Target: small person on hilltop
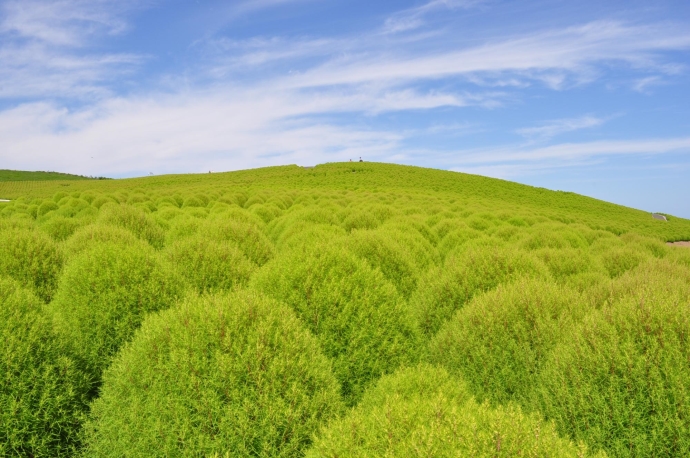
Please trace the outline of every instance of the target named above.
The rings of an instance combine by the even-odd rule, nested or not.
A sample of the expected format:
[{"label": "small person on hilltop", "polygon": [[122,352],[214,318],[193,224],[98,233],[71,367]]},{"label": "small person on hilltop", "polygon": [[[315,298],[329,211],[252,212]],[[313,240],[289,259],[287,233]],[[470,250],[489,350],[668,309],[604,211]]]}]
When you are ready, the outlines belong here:
[{"label": "small person on hilltop", "polygon": [[359,161],[359,162],[363,162],[362,158],[360,156]]}]

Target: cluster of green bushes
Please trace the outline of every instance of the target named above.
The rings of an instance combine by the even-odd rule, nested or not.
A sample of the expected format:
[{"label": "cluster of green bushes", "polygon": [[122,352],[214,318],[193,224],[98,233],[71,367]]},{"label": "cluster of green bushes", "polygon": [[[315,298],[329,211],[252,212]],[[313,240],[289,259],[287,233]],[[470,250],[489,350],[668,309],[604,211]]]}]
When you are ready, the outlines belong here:
[{"label": "cluster of green bushes", "polygon": [[290,167],[222,174],[79,183],[79,187],[20,183],[27,193],[0,207],[0,336],[5,344],[0,355],[0,456],[450,456],[558,456],[667,457],[690,455],[690,249],[666,246],[665,241],[690,237],[690,221],[674,218],[668,222],[642,219],[643,213],[572,195],[447,172],[366,163],[331,165],[305,170]]}]

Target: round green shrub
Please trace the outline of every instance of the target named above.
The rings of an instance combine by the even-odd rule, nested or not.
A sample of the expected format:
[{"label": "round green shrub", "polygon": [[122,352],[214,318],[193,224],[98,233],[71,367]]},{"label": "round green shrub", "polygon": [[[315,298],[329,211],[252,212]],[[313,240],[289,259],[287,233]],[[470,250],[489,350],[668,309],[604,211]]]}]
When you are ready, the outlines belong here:
[{"label": "round green shrub", "polygon": [[58,204],[51,200],[44,200],[39,207],[37,212],[37,216],[42,216],[50,212],[59,209]]},{"label": "round green shrub", "polygon": [[46,217],[39,221],[39,227],[57,241],[63,241],[70,237],[76,230],[90,222],[90,219],[84,218],[76,218],[66,217],[59,214],[53,214]]},{"label": "round green shrub", "polygon": [[334,421],[320,432],[311,448],[306,454],[306,458],[369,457],[511,457],[580,457],[591,456],[584,446],[577,446],[559,437],[552,424],[543,422],[536,414],[527,415],[514,405],[492,408],[487,404],[479,404],[469,394],[462,381],[450,376],[444,370],[430,366],[421,366],[410,369],[403,369],[392,375],[383,377],[374,388],[367,391],[361,403],[346,416]]},{"label": "round green shrub", "polygon": [[119,227],[96,223],[85,226],[79,229],[68,239],[64,242],[63,247],[66,254],[73,256],[93,246],[110,242],[121,245],[138,246],[146,243],[140,240],[131,232],[123,228]]},{"label": "round green shrub", "polygon": [[230,290],[239,286],[245,286],[256,267],[234,243],[223,241],[216,241],[197,236],[191,236],[178,241],[166,248],[166,257],[176,269],[188,282],[194,286],[198,293],[204,293],[216,291]]},{"label": "round green shrub", "polygon": [[273,204],[257,204],[253,205],[250,211],[254,214],[261,218],[265,223],[268,223],[282,214],[282,210]]},{"label": "round green shrub", "polygon": [[0,341],[2,345],[0,352],[0,457],[44,457],[71,456],[79,443],[79,429],[88,404],[87,394],[91,387],[90,380],[75,361],[59,344],[52,330],[52,325],[48,317],[43,313],[41,301],[12,280],[0,277]]},{"label": "round green shrub", "polygon": [[535,255],[544,262],[556,280],[565,280],[567,277],[588,272],[606,273],[604,266],[585,249],[565,248],[558,249],[554,248],[543,248],[535,252]]},{"label": "round green shrub", "polygon": [[608,273],[611,278],[615,278],[632,269],[651,256],[642,248],[630,246],[624,247],[615,247],[608,250],[601,254],[601,260]]},{"label": "round green shrub", "polygon": [[600,448],[617,457],[667,457],[690,456],[690,395],[688,384],[690,377],[690,306],[687,283],[681,282],[675,294],[664,288],[657,291],[649,289],[640,294],[625,297],[592,313],[566,335],[552,351],[542,371],[536,390],[539,410],[554,420],[562,434],[584,441],[594,448]]},{"label": "round green shrub", "polygon": [[397,244],[403,247],[410,253],[415,266],[421,272],[426,271],[430,266],[440,264],[441,259],[436,249],[422,234],[415,230],[404,230],[397,225],[384,224],[376,230],[395,240]]},{"label": "round green shrub", "polygon": [[570,289],[547,281],[523,278],[477,297],[458,312],[450,321],[445,324],[431,342],[429,348],[429,358],[431,362],[442,365],[453,373],[461,375],[478,399],[489,399],[493,404],[514,401],[528,407],[531,391],[542,366],[550,351],[560,340],[563,331],[579,321],[588,310],[579,294]]},{"label": "round green shrub", "polygon": [[381,273],[340,246],[318,245],[307,251],[296,250],[279,256],[255,274],[251,283],[253,287],[293,307],[298,315],[319,340],[326,355],[332,359],[336,376],[341,383],[344,397],[348,403],[354,404],[361,395],[366,385],[377,378],[417,359],[420,345],[419,334],[405,303]]},{"label": "round green shrub", "polygon": [[652,258],[640,264],[607,284],[601,302],[605,301],[612,303],[626,297],[643,297],[650,294],[661,295],[676,295],[680,293],[684,293],[682,297],[690,299],[690,266],[679,265],[666,259],[656,259]]},{"label": "round green shrub", "polygon": [[354,230],[346,240],[348,250],[369,263],[372,267],[380,270],[383,274],[397,289],[404,298],[408,299],[416,287],[419,272],[408,250],[383,231],[370,231]]},{"label": "round green shrub", "polygon": [[185,294],[185,283],[167,263],[150,247],[142,244],[126,246],[108,242],[90,247],[71,259],[66,265],[54,301],[49,305],[55,316],[56,326],[61,335],[87,363],[95,377],[99,376],[123,343],[129,340],[147,313],[167,308]]},{"label": "round green shrub", "polygon": [[645,237],[632,233],[621,235],[621,239],[628,245],[631,245],[643,248],[643,249],[656,258],[663,258],[669,254],[671,248],[665,245],[664,242],[657,238]]},{"label": "round green shrub", "polygon": [[107,203],[112,203],[116,204],[118,203],[115,198],[108,196],[98,195],[91,203],[91,204],[94,208],[99,209],[104,205]]},{"label": "round green shrub", "polygon": [[54,294],[58,279],[63,263],[63,255],[57,244],[47,235],[37,230],[16,228],[0,231],[0,275],[5,275],[13,278],[24,286],[32,289],[44,302],[49,302]]},{"label": "round green shrub", "polygon": [[124,228],[130,231],[140,239],[145,241],[156,248],[162,248],[165,241],[165,234],[162,228],[157,225],[154,219],[143,211],[132,206],[124,205],[107,204],[100,208],[99,222],[115,226]]},{"label": "round green shrub", "polygon": [[189,208],[204,207],[207,205],[198,197],[196,197],[192,196],[185,199],[182,208]]},{"label": "round green shrub", "polygon": [[448,254],[468,241],[480,238],[485,237],[483,233],[474,229],[470,229],[468,226],[464,228],[460,228],[450,232],[443,237],[438,244],[437,248],[442,258],[445,258]]},{"label": "round green shrub", "polygon": [[207,238],[218,241],[227,242],[231,242],[237,245],[247,257],[254,263],[260,266],[264,264],[273,257],[274,253],[273,245],[260,228],[252,224],[236,220],[215,219],[204,222],[199,228],[198,233]]},{"label": "round green shrub", "polygon": [[276,248],[281,251],[302,248],[306,249],[311,246],[317,245],[344,238],[347,234],[342,227],[333,225],[309,223],[302,221],[296,221],[280,233],[280,237],[276,242]]},{"label": "round green shrub", "polygon": [[101,397],[92,405],[92,417],[86,428],[86,456],[148,456],[155,457],[212,456],[300,457],[320,424],[340,414],[343,408],[338,385],[332,373],[330,362],[323,356],[315,339],[302,325],[289,308],[254,293],[241,292],[226,296],[210,296],[189,300],[167,311],[152,315],[146,320],[132,342],[125,347],[105,374]]},{"label": "round green shrub", "polygon": [[509,247],[501,247],[474,245],[463,246],[464,251],[456,251],[447,258],[443,267],[434,267],[421,277],[416,290],[409,301],[422,331],[427,337],[432,337],[449,318],[475,295],[492,289],[500,284],[521,276],[529,276],[541,278],[549,278],[549,272],[542,263],[529,254]]},{"label": "round green shrub", "polygon": [[522,242],[522,246],[526,249],[531,250],[535,250],[543,248],[554,248],[558,249],[567,248],[587,248],[589,244],[583,234],[564,225],[550,223],[545,225],[535,226],[532,231],[533,235],[529,236]]}]

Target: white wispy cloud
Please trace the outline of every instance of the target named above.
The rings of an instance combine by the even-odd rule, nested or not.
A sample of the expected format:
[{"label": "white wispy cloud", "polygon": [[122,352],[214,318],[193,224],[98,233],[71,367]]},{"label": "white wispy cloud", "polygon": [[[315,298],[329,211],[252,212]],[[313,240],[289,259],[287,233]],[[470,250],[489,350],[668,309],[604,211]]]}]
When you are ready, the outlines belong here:
[{"label": "white wispy cloud", "polygon": [[319,86],[366,83],[376,81],[389,81],[406,82],[418,80],[428,80],[484,73],[490,74],[512,73],[513,78],[542,80],[555,88],[562,87],[566,78],[572,75],[588,75],[594,65],[607,62],[618,62],[638,68],[664,70],[663,63],[657,53],[690,48],[690,30],[666,26],[635,26],[613,21],[597,21],[583,25],[559,30],[552,30],[462,49],[449,48],[432,54],[424,53],[417,55],[369,55],[355,60],[347,57],[335,59],[294,77],[290,83],[296,86]]},{"label": "white wispy cloud", "polygon": [[618,157],[638,157],[671,154],[681,154],[690,153],[690,137],[679,137],[675,138],[649,138],[569,143],[562,143],[539,147],[526,147],[518,145],[457,151],[445,153],[444,160],[452,170],[485,175],[500,178],[510,178],[566,168],[590,166]]},{"label": "white wispy cloud", "polygon": [[[122,16],[127,11],[137,4],[130,0],[123,0],[116,2],[100,0],[13,0],[4,2],[0,7],[0,14],[2,18],[0,25],[0,33],[9,34],[26,39],[35,40],[54,45],[60,46],[81,47],[85,45],[88,38],[94,34],[101,33],[113,35],[122,33],[127,30],[127,23]],[[148,2],[137,2],[141,5]]]},{"label": "white wispy cloud", "polygon": [[607,119],[591,116],[581,116],[583,117],[553,120],[534,127],[516,129],[516,133],[531,140],[547,140],[562,134],[579,130],[600,126],[605,123]]},{"label": "white wispy cloud", "polygon": [[417,29],[424,25],[426,16],[437,11],[452,10],[462,8],[470,8],[485,2],[485,0],[432,0],[419,6],[403,10],[388,17],[385,21],[383,29],[384,33],[395,33],[404,32]]},{"label": "white wispy cloud", "polygon": [[104,82],[113,80],[130,71],[142,60],[141,56],[125,53],[104,53],[91,49],[93,40],[98,37],[124,33],[128,28],[123,16],[133,7],[140,7],[147,2],[135,3],[131,1],[111,2],[103,0],[22,0],[3,2],[0,7],[0,97],[11,98],[36,97],[101,97],[111,94]]}]

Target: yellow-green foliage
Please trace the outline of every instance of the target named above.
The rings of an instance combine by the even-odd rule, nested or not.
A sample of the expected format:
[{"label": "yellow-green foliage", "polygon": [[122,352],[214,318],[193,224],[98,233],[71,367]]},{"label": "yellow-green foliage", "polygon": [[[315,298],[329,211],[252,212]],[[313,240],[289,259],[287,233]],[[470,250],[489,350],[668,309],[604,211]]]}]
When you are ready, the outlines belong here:
[{"label": "yellow-green foliage", "polygon": [[247,284],[251,275],[256,268],[255,264],[248,260],[243,253],[234,243],[226,241],[215,241],[199,236],[192,236],[178,241],[166,248],[166,257],[176,269],[200,293],[228,290]]},{"label": "yellow-green foliage", "polygon": [[[25,404],[42,419],[11,423],[13,454],[58,455],[77,446],[84,399],[101,399],[101,375],[113,361],[138,361],[129,368],[113,366],[113,388],[91,422],[89,456],[169,454],[218,457],[284,453],[300,457],[315,430],[323,428],[318,450],[343,456],[452,455],[520,455],[506,444],[526,444],[522,454],[568,455],[577,441],[611,456],[681,456],[689,453],[686,318],[690,297],[690,248],[668,247],[665,242],[690,239],[690,221],[670,216],[668,221],[656,220],[648,213],[580,196],[460,173],[376,163],[338,163],[306,169],[294,165],[226,173],[172,175],[121,180],[17,181],[0,183],[0,218],[0,276],[11,278],[36,296],[36,310],[44,308],[52,321],[26,313],[26,328],[14,323],[9,335],[24,336],[39,322],[36,335],[55,346],[43,347],[30,338],[11,337],[37,351],[10,350],[25,357],[4,356],[24,368],[20,374],[52,374],[67,394],[62,397],[37,375],[36,393],[45,393],[38,404],[27,394]],[[313,354],[316,367],[329,366],[335,381],[332,407],[341,402],[355,410],[327,426],[331,407],[312,415],[281,398],[251,407],[269,385],[244,386],[237,380],[254,368],[255,337],[232,328],[233,346],[224,347],[216,337],[214,311],[246,306],[257,293],[272,298],[255,300],[274,310],[275,330],[298,323],[311,337],[302,354],[274,353],[301,375]],[[445,394],[410,382],[409,402],[387,403],[396,424],[371,413],[375,404],[359,404],[365,391],[399,369],[430,361],[446,368],[466,400],[441,422],[426,421]],[[196,311],[155,315],[157,338],[142,337],[127,347],[143,320],[177,304],[181,299]],[[1,374],[5,400],[31,389],[23,376]],[[182,318],[174,352],[158,346],[168,324]],[[450,431],[466,434],[470,425],[482,425],[474,445],[450,438]],[[233,379],[219,379],[228,350],[233,354]],[[272,439],[287,422],[302,434]],[[383,423],[400,443],[379,442]],[[154,379],[161,388],[149,402],[145,384]],[[357,437],[343,433],[354,422],[367,428]],[[444,376],[427,367],[422,372],[445,387]],[[536,428],[549,439],[544,444],[526,439]],[[127,390],[129,376],[141,376],[138,393]],[[299,398],[307,393],[294,377],[286,375]],[[169,380],[154,374],[159,355]],[[60,361],[70,362],[58,376],[52,368]],[[234,427],[224,414],[243,419]],[[91,379],[84,393],[82,379],[85,372]],[[549,422],[554,422],[563,440],[557,439]],[[164,359],[187,352],[183,361]],[[202,420],[212,406],[218,414]],[[120,443],[115,432],[126,431]]]},{"label": "yellow-green foliage", "polygon": [[559,344],[553,349],[535,388],[539,410],[557,422],[561,432],[579,440],[584,440],[593,447],[605,449],[614,457],[674,457],[690,455],[690,338],[690,290],[685,273],[685,280],[652,278],[642,273],[652,284],[620,298],[587,316],[579,325],[569,328]]},{"label": "yellow-green foliage", "polygon": [[65,253],[69,256],[73,256],[91,247],[106,243],[114,243],[127,246],[133,246],[143,244],[133,233],[120,227],[103,224],[91,224],[76,231],[63,245]]},{"label": "yellow-green foliage", "polygon": [[41,301],[29,292],[10,279],[0,277],[0,413],[0,457],[44,457],[71,456],[79,442],[80,426],[88,401],[87,395],[91,387],[90,380],[64,347],[60,346],[53,331],[49,318],[43,313]]},{"label": "yellow-green foliage", "polygon": [[374,269],[339,245],[318,245],[308,252],[296,251],[286,254],[267,265],[254,276],[252,283],[253,287],[293,307],[305,324],[318,338],[326,355],[332,358],[336,376],[341,383],[345,399],[351,404],[358,400],[367,384],[382,375],[391,372],[401,365],[414,361],[417,357],[420,341],[418,332],[411,315],[392,284],[386,280],[379,270]]},{"label": "yellow-green foliage", "polygon": [[108,205],[100,208],[99,219],[102,223],[121,227],[130,231],[139,238],[147,242],[156,248],[161,248],[165,240],[165,232],[147,214],[139,209],[130,206],[120,205]]},{"label": "yellow-green foliage", "polygon": [[515,249],[490,245],[473,244],[449,256],[442,267],[433,268],[424,275],[420,281],[419,287],[410,302],[415,315],[425,335],[431,336],[460,308],[474,296],[494,288],[500,284],[521,276],[548,277],[547,270],[540,261],[529,254]]},{"label": "yellow-green foliage", "polygon": [[465,379],[478,399],[488,399],[495,403],[515,401],[528,406],[531,393],[545,359],[553,347],[560,341],[562,333],[578,322],[586,311],[581,297],[576,292],[548,281],[522,278],[508,285],[501,285],[495,290],[476,298],[457,313],[438,333],[430,344],[429,359]]},{"label": "yellow-green foliage", "polygon": [[87,445],[84,455],[107,457],[137,456],[156,457],[212,456],[300,457],[319,426],[339,414],[343,408],[338,385],[332,373],[330,361],[323,356],[317,342],[287,307],[253,293],[241,292],[226,296],[211,296],[185,302],[179,306],[148,318],[131,343],[126,346],[105,374],[101,397],[93,404],[91,421],[86,429]]},{"label": "yellow-green foliage", "polygon": [[58,329],[61,335],[87,363],[95,377],[99,376],[122,345],[129,340],[147,313],[168,308],[184,295],[184,282],[174,270],[151,248],[145,245],[126,246],[108,242],[87,249],[71,259],[65,267],[55,298],[50,305]]},{"label": "yellow-green foliage", "polygon": [[63,256],[59,247],[47,235],[35,230],[15,228],[17,229],[0,230],[0,274],[14,278],[24,286],[30,288],[42,299],[47,302],[52,298],[63,263]]},{"label": "yellow-green foliage", "polygon": [[528,415],[512,404],[493,408],[486,403],[480,404],[474,400],[460,379],[450,377],[444,370],[430,366],[402,370],[393,375],[384,376],[375,387],[367,392],[359,405],[343,418],[333,422],[319,433],[313,446],[306,454],[307,458],[368,457],[511,457],[591,457],[584,446],[578,446],[558,436],[553,425],[544,422],[536,415]]}]

